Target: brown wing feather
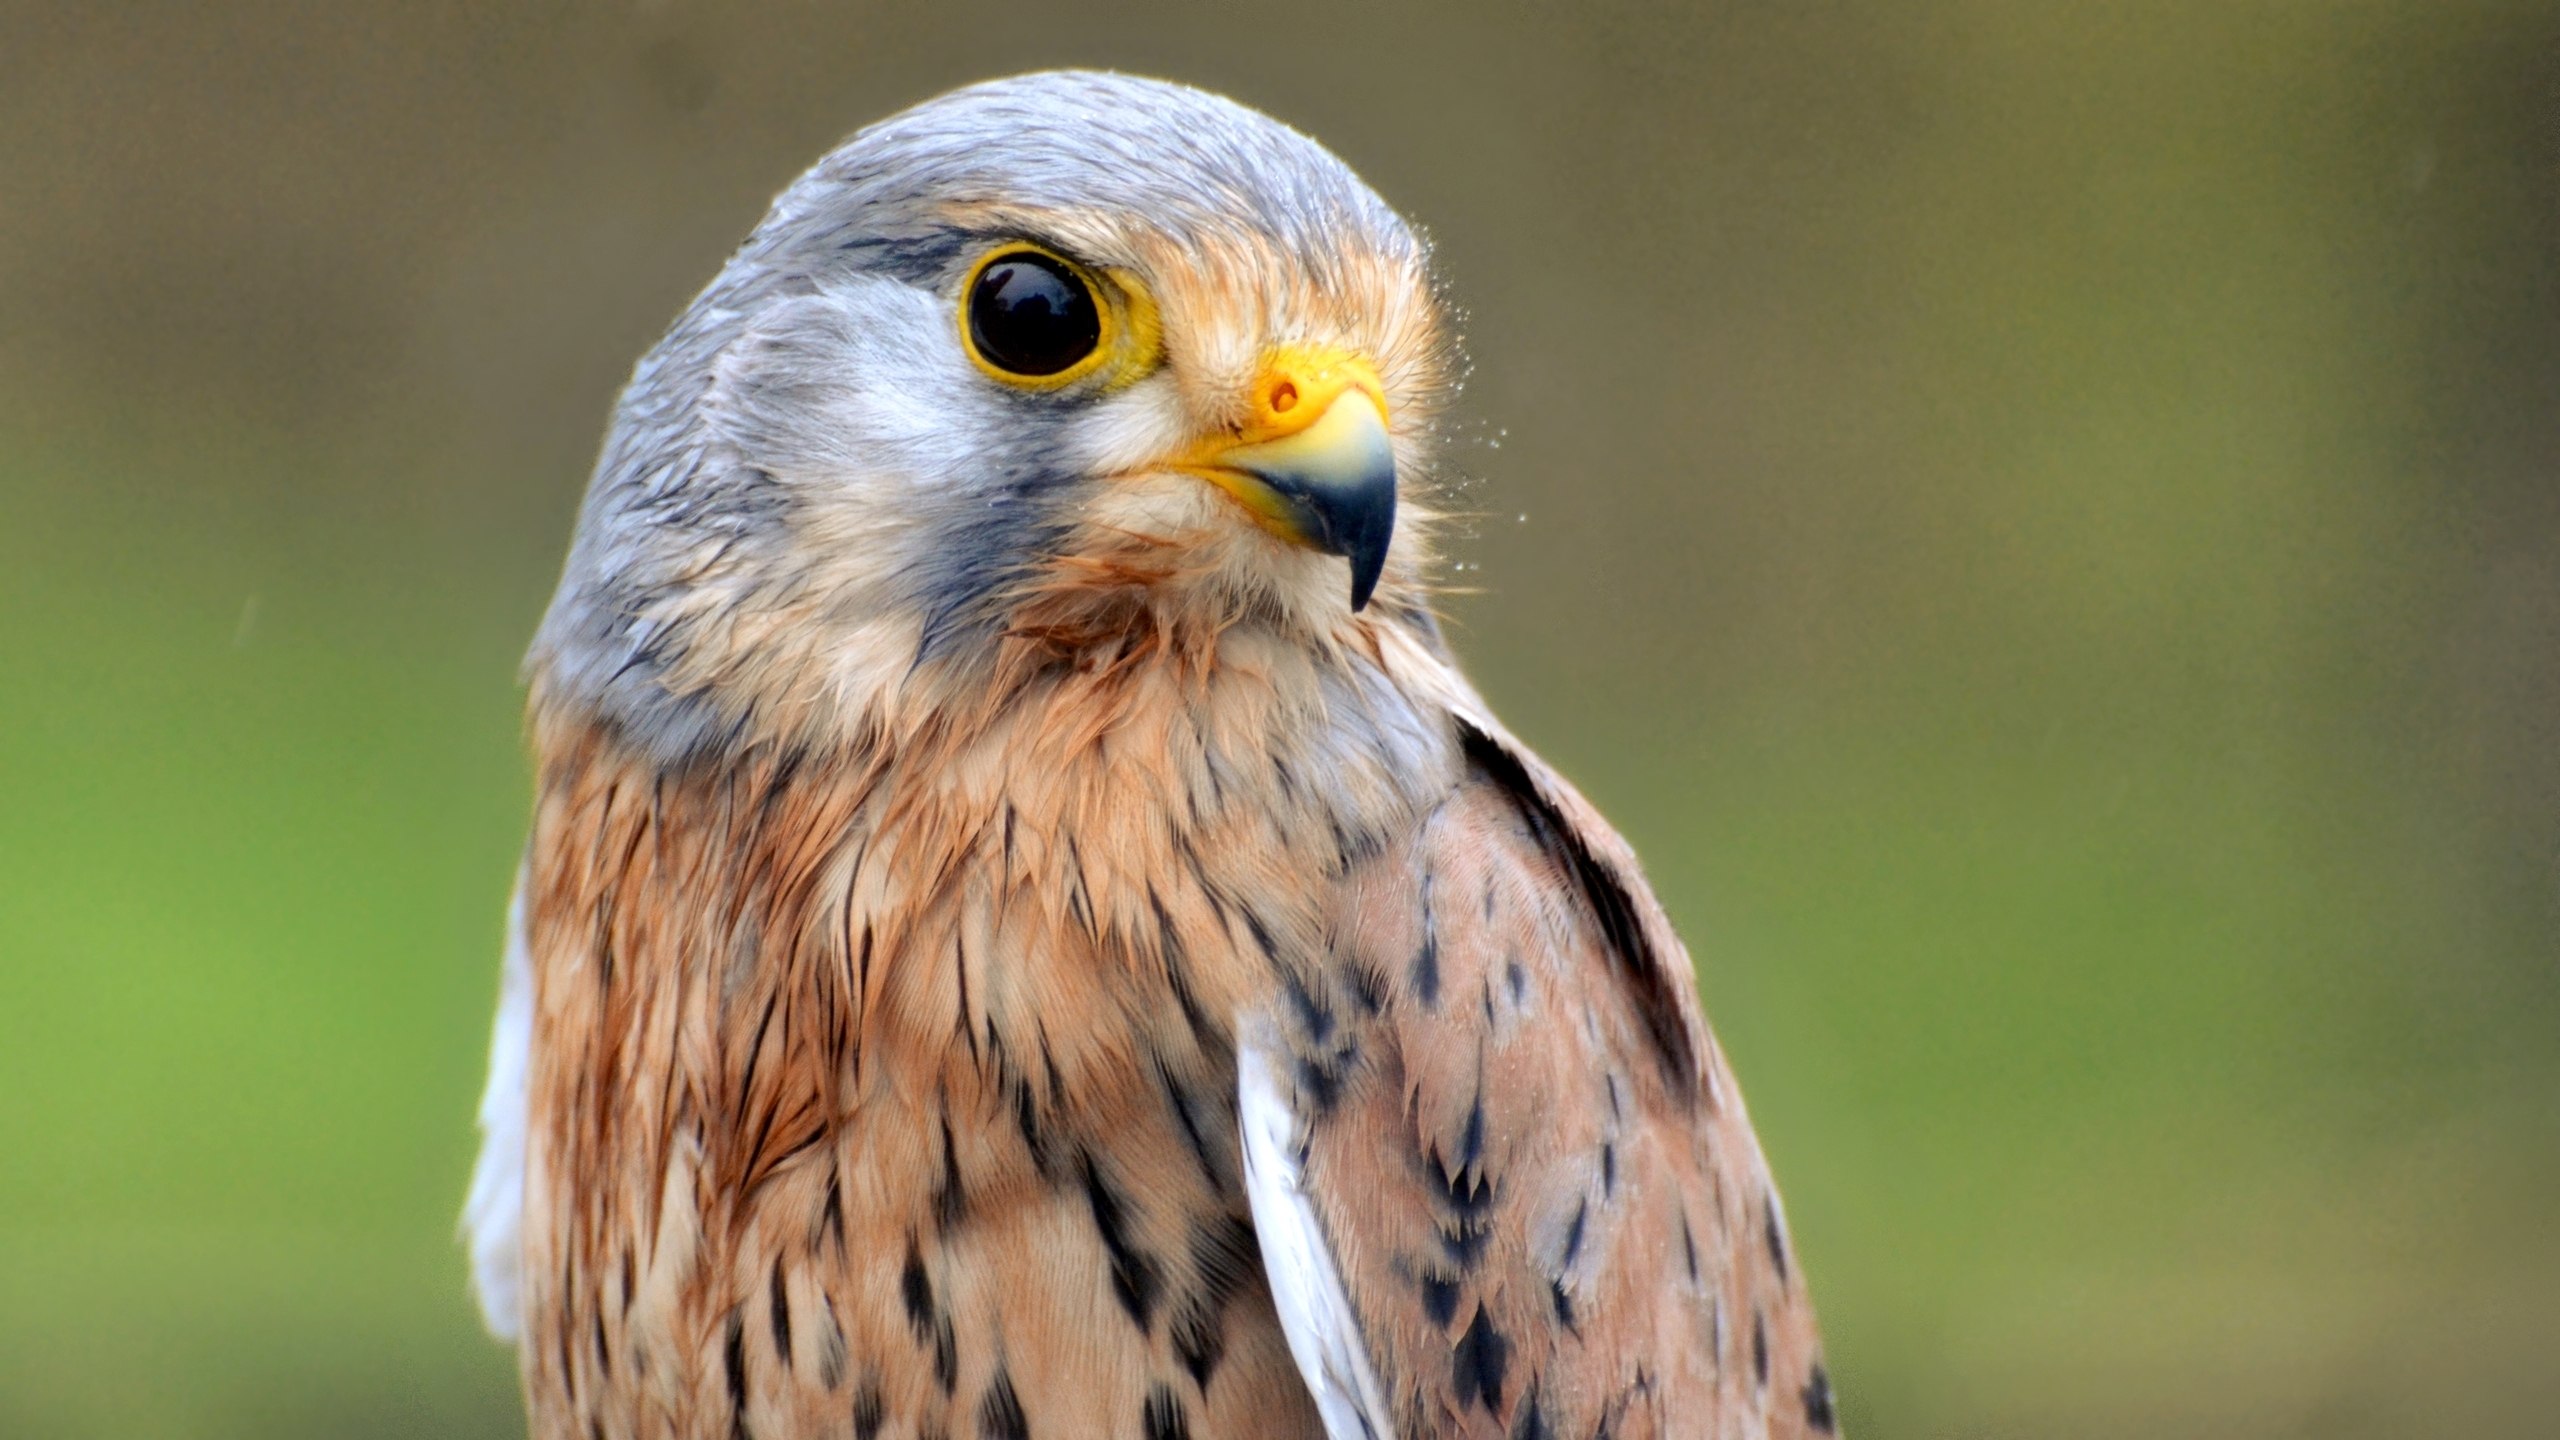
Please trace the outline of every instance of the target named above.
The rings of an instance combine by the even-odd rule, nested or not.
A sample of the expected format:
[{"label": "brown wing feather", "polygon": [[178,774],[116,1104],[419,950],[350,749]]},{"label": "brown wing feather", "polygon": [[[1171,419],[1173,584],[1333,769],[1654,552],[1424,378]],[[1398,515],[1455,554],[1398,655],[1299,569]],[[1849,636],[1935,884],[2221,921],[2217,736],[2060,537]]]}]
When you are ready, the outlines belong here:
[{"label": "brown wing feather", "polygon": [[1299,1092],[1307,1143],[1304,1171],[1401,1436],[1437,1436],[1803,1435],[1835,1425],[1811,1310],[1763,1160],[1732,1080],[1701,1018],[1683,951],[1621,841],[1577,794],[1490,726],[1467,726],[1462,779],[1413,836],[1354,869],[1337,922],[1335,953],[1358,994],[1376,1002],[1302,1057]]}]

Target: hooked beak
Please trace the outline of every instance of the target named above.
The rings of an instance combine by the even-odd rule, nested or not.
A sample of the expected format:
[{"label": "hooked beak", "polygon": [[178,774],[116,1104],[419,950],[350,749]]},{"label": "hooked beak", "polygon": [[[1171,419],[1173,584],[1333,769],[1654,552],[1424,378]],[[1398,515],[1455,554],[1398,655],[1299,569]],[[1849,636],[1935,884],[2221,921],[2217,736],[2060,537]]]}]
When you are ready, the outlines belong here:
[{"label": "hooked beak", "polygon": [[1350,560],[1352,610],[1365,608],[1379,580],[1393,534],[1396,500],[1396,478],[1382,386],[1369,363],[1343,352],[1291,347],[1267,356],[1253,384],[1253,415],[1239,435],[1221,437],[1184,468],[1215,483],[1245,505],[1266,528],[1291,541]]}]

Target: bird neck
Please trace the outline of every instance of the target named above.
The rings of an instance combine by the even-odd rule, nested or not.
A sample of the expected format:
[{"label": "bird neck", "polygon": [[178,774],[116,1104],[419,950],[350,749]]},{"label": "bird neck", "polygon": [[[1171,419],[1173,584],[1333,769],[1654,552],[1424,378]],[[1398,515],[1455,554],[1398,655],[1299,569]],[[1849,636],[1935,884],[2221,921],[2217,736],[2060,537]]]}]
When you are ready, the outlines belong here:
[{"label": "bird neck", "polygon": [[[1249,893],[1277,874],[1342,873],[1446,789],[1457,762],[1449,713],[1473,698],[1427,640],[1402,625],[1367,619],[1324,643],[1244,624],[1206,633],[1136,630],[1103,639],[1020,626],[977,663],[912,667],[819,741],[737,727],[728,740],[670,756],[593,708],[561,702],[536,679],[533,727],[542,789],[535,852],[591,870],[613,812],[637,804],[682,807],[723,833],[701,843],[705,863],[651,879],[649,904],[741,914],[777,885],[797,895],[832,890],[839,906],[876,909],[874,939],[977,905],[1093,946],[1158,929],[1169,874],[1189,877],[1212,898]],[[561,887],[599,901],[605,877],[586,873]],[[837,916],[838,933],[857,933],[857,914]]]}]

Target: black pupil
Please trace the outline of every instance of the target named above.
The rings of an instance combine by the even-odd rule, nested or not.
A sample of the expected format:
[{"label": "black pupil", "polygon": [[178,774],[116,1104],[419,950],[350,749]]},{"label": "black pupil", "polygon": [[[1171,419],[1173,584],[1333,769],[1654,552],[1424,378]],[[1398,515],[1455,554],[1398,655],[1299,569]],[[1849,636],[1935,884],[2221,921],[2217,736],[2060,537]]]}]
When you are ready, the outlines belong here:
[{"label": "black pupil", "polygon": [[1091,354],[1100,342],[1101,319],[1092,293],[1064,264],[1043,255],[1023,254],[1005,257],[986,266],[976,279],[969,299],[971,332],[980,354],[995,367],[1020,376],[1049,376],[1065,371]]}]

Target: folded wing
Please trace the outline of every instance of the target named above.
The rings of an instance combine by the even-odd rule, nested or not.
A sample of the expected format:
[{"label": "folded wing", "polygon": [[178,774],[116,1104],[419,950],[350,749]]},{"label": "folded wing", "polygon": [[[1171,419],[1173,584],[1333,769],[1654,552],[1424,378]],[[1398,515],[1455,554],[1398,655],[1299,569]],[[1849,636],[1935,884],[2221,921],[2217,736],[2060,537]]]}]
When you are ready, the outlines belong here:
[{"label": "folded wing", "polygon": [[1346,883],[1331,954],[1353,1013],[1280,1015],[1243,1039],[1241,1103],[1257,1226],[1285,1327],[1334,1436],[1800,1435],[1833,1429],[1829,1383],[1778,1201],[1732,1079],[1698,1012],[1687,959],[1623,845],[1581,798],[1488,723],[1465,726],[1467,765],[1457,786],[1411,837],[1358,865]]}]

